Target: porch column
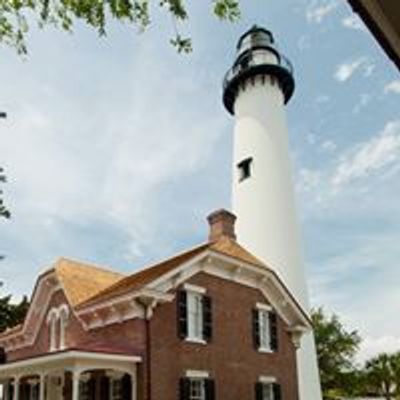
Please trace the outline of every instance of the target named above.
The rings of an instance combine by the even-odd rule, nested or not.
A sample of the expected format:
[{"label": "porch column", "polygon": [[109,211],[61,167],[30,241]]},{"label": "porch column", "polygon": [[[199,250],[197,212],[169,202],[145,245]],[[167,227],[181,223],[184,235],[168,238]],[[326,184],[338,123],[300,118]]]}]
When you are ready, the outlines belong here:
[{"label": "porch column", "polygon": [[43,372],[41,375],[40,373],[40,377],[39,394],[39,400],[45,400],[45,392],[46,376]]},{"label": "porch column", "polygon": [[74,370],[72,374],[72,400],[79,400],[79,387],[80,371],[76,370]]},{"label": "porch column", "polygon": [[136,374],[132,374],[131,377],[131,400],[137,400],[137,387]]},{"label": "porch column", "polygon": [[20,378],[19,376],[15,376],[14,379],[14,385],[13,400],[19,400],[20,382]]},{"label": "porch column", "polygon": [[8,380],[3,383],[3,400],[9,400],[9,380]]}]

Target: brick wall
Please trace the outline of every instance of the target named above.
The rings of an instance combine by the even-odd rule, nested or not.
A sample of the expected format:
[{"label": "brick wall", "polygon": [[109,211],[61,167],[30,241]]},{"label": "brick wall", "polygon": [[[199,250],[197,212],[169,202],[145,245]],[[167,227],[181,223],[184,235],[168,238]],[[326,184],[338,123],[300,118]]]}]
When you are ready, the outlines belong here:
[{"label": "brick wall", "polygon": [[[85,331],[80,321],[76,317],[70,310],[70,314],[66,331],[65,341],[66,349],[71,348],[82,348],[85,343],[106,343],[111,347],[115,345],[119,348],[126,348],[128,352],[134,355],[142,355],[144,352],[145,340],[145,322],[139,319],[131,320],[118,324],[109,325],[103,328]],[[68,303],[63,291],[59,289],[52,297],[44,318],[42,322],[35,342],[33,346],[19,349],[8,353],[8,360],[12,361],[20,359],[28,358],[48,353],[50,344],[50,330],[46,320],[48,311],[52,308]]]},{"label": "brick wall", "polygon": [[286,331],[284,322],[279,319],[279,352],[270,354],[259,353],[254,347],[252,336],[252,310],[258,302],[269,303],[258,290],[201,273],[191,278],[188,282],[206,288],[213,301],[213,340],[207,345],[189,343],[179,339],[177,332],[177,306],[175,301],[158,307],[151,321],[151,344],[152,400],[178,400],[178,379],[184,376],[186,370],[207,370],[216,383],[216,400],[251,400],[255,398],[254,386],[260,375],[274,376],[282,386],[282,398],[286,400],[297,400],[297,378],[295,349]]}]

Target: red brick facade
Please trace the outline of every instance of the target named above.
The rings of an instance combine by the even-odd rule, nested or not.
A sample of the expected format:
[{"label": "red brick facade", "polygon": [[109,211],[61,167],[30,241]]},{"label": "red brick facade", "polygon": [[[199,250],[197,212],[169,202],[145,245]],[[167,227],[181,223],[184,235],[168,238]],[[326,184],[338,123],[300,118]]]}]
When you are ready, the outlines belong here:
[{"label": "red brick facade", "polygon": [[[81,323],[71,311],[68,321],[65,340],[66,350],[71,349],[78,349],[82,350],[95,344],[123,349],[127,354],[138,355],[142,356],[145,351],[145,322],[141,319],[129,320],[120,324],[109,325],[102,328],[85,331]],[[52,296],[45,318],[42,322],[35,342],[32,347],[26,347],[8,353],[7,357],[9,361],[13,361],[21,359],[29,358],[49,353],[50,341],[50,330],[46,320],[47,313],[53,308],[69,303],[61,289]]]},{"label": "red brick facade", "polygon": [[257,302],[266,303],[265,297],[257,290],[232,282],[201,273],[191,278],[188,282],[208,289],[206,294],[213,299],[213,339],[206,345],[186,342],[180,339],[177,332],[177,308],[176,301],[159,307],[151,320],[151,354],[152,400],[178,400],[178,387],[179,379],[184,376],[186,370],[197,370],[208,371],[216,384],[216,399],[245,400],[254,400],[255,384],[261,375],[275,377],[282,387],[282,398],[286,400],[297,400],[298,396],[295,347],[285,329],[285,323],[279,319],[279,352],[268,354],[259,353],[254,347],[252,337],[252,312]]},{"label": "red brick facade", "polygon": [[[252,336],[252,311],[257,303],[269,303],[259,290],[203,273],[200,273],[189,279],[188,283],[205,288],[208,296],[212,297],[213,335],[211,342],[207,344],[193,344],[179,338],[177,330],[177,300],[157,306],[149,323],[139,318],[93,330],[85,331],[80,322],[71,311],[66,332],[66,349],[83,349],[93,343],[102,343],[111,347],[116,346],[125,348],[127,354],[138,355],[143,358],[138,370],[138,400],[179,400],[179,381],[187,370],[196,370],[207,371],[215,382],[216,400],[255,400],[255,384],[261,376],[273,376],[281,384],[283,400],[297,400],[296,354],[294,346],[287,332],[283,321],[278,319],[279,350],[275,353],[266,354],[258,352],[254,347]],[[49,327],[45,319],[41,324],[37,339],[33,347],[13,351],[8,354],[9,361],[33,357],[49,352]],[[52,297],[48,309],[68,303],[63,291],[59,290]],[[147,354],[150,354],[150,365],[147,364]]]}]

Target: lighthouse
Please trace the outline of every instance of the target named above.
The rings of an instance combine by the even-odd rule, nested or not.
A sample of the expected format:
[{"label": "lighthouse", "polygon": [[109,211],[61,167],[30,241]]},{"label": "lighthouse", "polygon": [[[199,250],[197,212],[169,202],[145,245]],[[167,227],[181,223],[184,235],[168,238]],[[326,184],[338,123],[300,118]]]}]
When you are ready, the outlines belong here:
[{"label": "lighthouse", "polygon": [[[234,144],[232,188],[232,202],[233,210],[237,217],[237,233],[238,241],[267,265],[274,269],[305,310],[309,311],[309,305],[305,271],[303,264],[298,225],[296,215],[294,189],[291,171],[285,106],[290,100],[294,92],[295,84],[292,65],[277,48],[273,35],[270,31],[255,25],[239,38],[236,57],[232,67],[225,76],[223,86],[223,102],[228,112],[234,116]],[[314,339],[311,333],[303,338],[298,354],[299,391],[301,400],[321,400],[321,394]]]}]

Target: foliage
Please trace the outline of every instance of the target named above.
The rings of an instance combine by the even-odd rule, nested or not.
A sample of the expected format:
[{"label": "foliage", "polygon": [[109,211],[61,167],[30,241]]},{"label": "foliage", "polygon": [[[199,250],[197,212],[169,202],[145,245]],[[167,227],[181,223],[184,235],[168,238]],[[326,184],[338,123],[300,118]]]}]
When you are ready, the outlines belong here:
[{"label": "foliage", "polygon": [[[151,0],[1,0],[0,5],[0,42],[14,48],[20,53],[27,53],[26,36],[29,30],[29,22],[36,21],[41,28],[52,25],[65,31],[72,32],[75,21],[81,21],[93,28],[102,36],[106,34],[106,28],[111,18],[124,23],[134,24],[142,30],[146,29],[151,22],[150,8]],[[175,28],[175,35],[171,42],[179,52],[190,52],[192,47],[190,38],[182,36],[176,27],[176,22],[185,22],[189,17],[184,0],[158,0],[157,4],[173,17]],[[239,0],[210,0],[214,15],[222,20],[235,21],[240,18]]]},{"label": "foliage", "polygon": [[339,396],[350,395],[359,381],[359,373],[354,366],[354,357],[358,349],[361,340],[357,331],[347,332],[335,314],[328,318],[324,313],[322,308],[312,311],[312,321],[313,321],[321,383],[323,390],[324,398],[336,398]]},{"label": "foliage", "polygon": [[1,298],[0,299],[0,332],[1,332],[8,328],[11,328],[23,322],[29,307],[29,302],[26,296],[24,296],[21,302],[17,304],[11,303],[11,296],[6,296]]},{"label": "foliage", "polygon": [[366,389],[369,394],[377,396],[382,396],[388,400],[400,398],[400,352],[392,354],[383,353],[367,361],[365,371],[366,369],[367,385]]},{"label": "foliage", "polygon": [[[2,198],[0,197],[0,217],[9,218],[10,218],[11,214],[4,204],[4,202]],[[6,177],[3,172],[3,170],[0,166],[0,183],[2,183],[6,182]],[[3,192],[0,189],[0,196],[1,196]]]}]

